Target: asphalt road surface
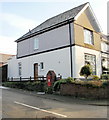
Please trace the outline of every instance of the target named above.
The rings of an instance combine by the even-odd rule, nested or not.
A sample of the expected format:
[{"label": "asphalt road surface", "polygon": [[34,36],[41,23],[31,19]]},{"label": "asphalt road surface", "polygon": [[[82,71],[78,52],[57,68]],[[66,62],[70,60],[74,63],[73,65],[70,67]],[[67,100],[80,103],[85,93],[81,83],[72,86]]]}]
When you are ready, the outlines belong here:
[{"label": "asphalt road surface", "polygon": [[[64,102],[60,102],[55,100],[47,99],[40,97],[39,97],[36,95],[30,94],[30,92],[23,92],[25,91],[11,89],[5,88],[0,88],[1,89],[2,89],[2,118],[43,118],[48,117],[65,118],[107,118],[107,107],[105,106],[99,106],[85,105],[73,103]],[[0,100],[1,102],[1,98]]]}]

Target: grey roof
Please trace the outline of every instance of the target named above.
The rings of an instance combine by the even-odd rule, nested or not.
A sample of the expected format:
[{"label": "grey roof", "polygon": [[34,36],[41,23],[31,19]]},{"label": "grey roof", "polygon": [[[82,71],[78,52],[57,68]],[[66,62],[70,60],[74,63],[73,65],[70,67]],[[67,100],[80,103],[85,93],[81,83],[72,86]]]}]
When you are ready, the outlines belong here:
[{"label": "grey roof", "polygon": [[109,40],[109,36],[104,34],[102,34],[102,36],[105,40]]},{"label": "grey roof", "polygon": [[101,40],[104,42],[108,44],[109,46],[109,35],[101,34],[103,39]]},{"label": "grey roof", "polygon": [[109,36],[108,34],[107,39],[109,42]]},{"label": "grey roof", "polygon": [[30,35],[44,29],[52,26],[65,21],[67,20],[74,19],[75,16],[84,8],[87,3],[86,3],[84,4],[83,4],[79,6],[65,12],[51,18],[47,20],[33,29],[21,37],[16,41],[18,41],[28,36],[29,35]]}]

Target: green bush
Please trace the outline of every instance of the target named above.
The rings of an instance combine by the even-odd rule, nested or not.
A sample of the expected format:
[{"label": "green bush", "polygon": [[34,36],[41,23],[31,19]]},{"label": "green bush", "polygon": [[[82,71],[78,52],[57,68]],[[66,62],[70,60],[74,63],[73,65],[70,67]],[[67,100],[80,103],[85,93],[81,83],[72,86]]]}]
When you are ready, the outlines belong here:
[{"label": "green bush", "polygon": [[3,83],[3,86],[14,88],[24,88],[25,87],[24,83],[16,82],[7,82]]},{"label": "green bush", "polygon": [[70,77],[66,78],[68,79],[62,79],[55,82],[53,86],[54,90],[55,91],[59,91],[60,87],[61,84],[64,83],[70,83],[74,82],[74,79]]},{"label": "green bush", "polygon": [[97,75],[93,75],[91,76],[93,80],[100,80],[100,79]]},{"label": "green bush", "polygon": [[81,69],[80,71],[80,75],[85,77],[86,80],[88,76],[92,74],[92,70],[90,65],[84,65]]},{"label": "green bush", "polygon": [[109,74],[102,74],[101,77],[101,79],[109,80]]},{"label": "green bush", "polygon": [[67,79],[64,80],[68,83],[70,83],[74,82],[74,79],[72,77],[68,77]]},{"label": "green bush", "polygon": [[109,81],[104,81],[102,85],[103,88],[107,88],[105,87],[109,86]]},{"label": "green bush", "polygon": [[76,82],[75,80],[74,84],[78,84],[82,86],[84,86],[90,88],[104,88],[109,87],[109,81],[107,80],[92,80],[90,81],[82,81]]},{"label": "green bush", "polygon": [[42,81],[28,82],[22,82],[18,81],[20,82],[6,82],[2,84],[3,86],[8,87],[22,89],[32,91],[44,92],[45,90],[45,83],[41,82]]},{"label": "green bush", "polygon": [[51,87],[46,87],[46,93],[51,94],[53,93],[53,88]]}]

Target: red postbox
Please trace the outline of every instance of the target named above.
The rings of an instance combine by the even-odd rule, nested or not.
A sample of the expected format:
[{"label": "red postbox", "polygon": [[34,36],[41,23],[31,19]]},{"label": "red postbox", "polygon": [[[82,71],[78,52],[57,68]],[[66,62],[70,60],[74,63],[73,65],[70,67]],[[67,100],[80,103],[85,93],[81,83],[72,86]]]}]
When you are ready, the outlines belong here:
[{"label": "red postbox", "polygon": [[47,85],[50,86],[52,85],[51,80],[51,76],[48,75],[47,78]]}]

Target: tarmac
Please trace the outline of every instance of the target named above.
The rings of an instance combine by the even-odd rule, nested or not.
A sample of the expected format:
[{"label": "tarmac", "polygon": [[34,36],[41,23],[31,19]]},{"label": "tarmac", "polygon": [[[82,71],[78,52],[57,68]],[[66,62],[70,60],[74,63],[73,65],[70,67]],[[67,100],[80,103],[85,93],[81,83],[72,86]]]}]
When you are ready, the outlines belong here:
[{"label": "tarmac", "polygon": [[78,104],[87,105],[102,106],[109,106],[109,100],[103,99],[92,99],[80,98],[76,98],[72,96],[64,96],[59,94],[53,93],[54,94],[49,94],[42,92],[38,92],[28,91],[22,90],[20,91],[29,92],[29,94],[31,94],[41,98],[49,99],[50,101],[50,99],[53,100],[61,102],[66,102],[64,103],[68,102],[66,103],[71,103],[74,104],[72,103]]},{"label": "tarmac", "polygon": [[76,98],[72,96],[65,96],[53,94],[39,94],[41,95],[37,94],[36,95],[37,97],[41,97],[47,99],[55,100],[61,102],[65,102],[70,103],[74,104],[73,103],[78,104],[82,104],[86,105],[84,104],[88,105],[101,106],[109,106],[109,101],[107,100],[98,100],[90,99],[80,98]]},{"label": "tarmac", "polygon": [[49,94],[42,92],[37,92],[24,90],[20,89],[12,88],[11,88],[6,87],[2,89],[11,89],[9,90],[14,89],[16,91],[21,92],[25,92],[26,94],[30,94],[38,97],[47,99],[52,100],[58,101],[61,102],[65,102],[75,104],[73,103],[78,104],[88,105],[101,106],[109,106],[109,100],[103,99],[92,99],[80,98],[76,98],[72,96],[64,96],[59,94],[53,93],[54,94]]}]

